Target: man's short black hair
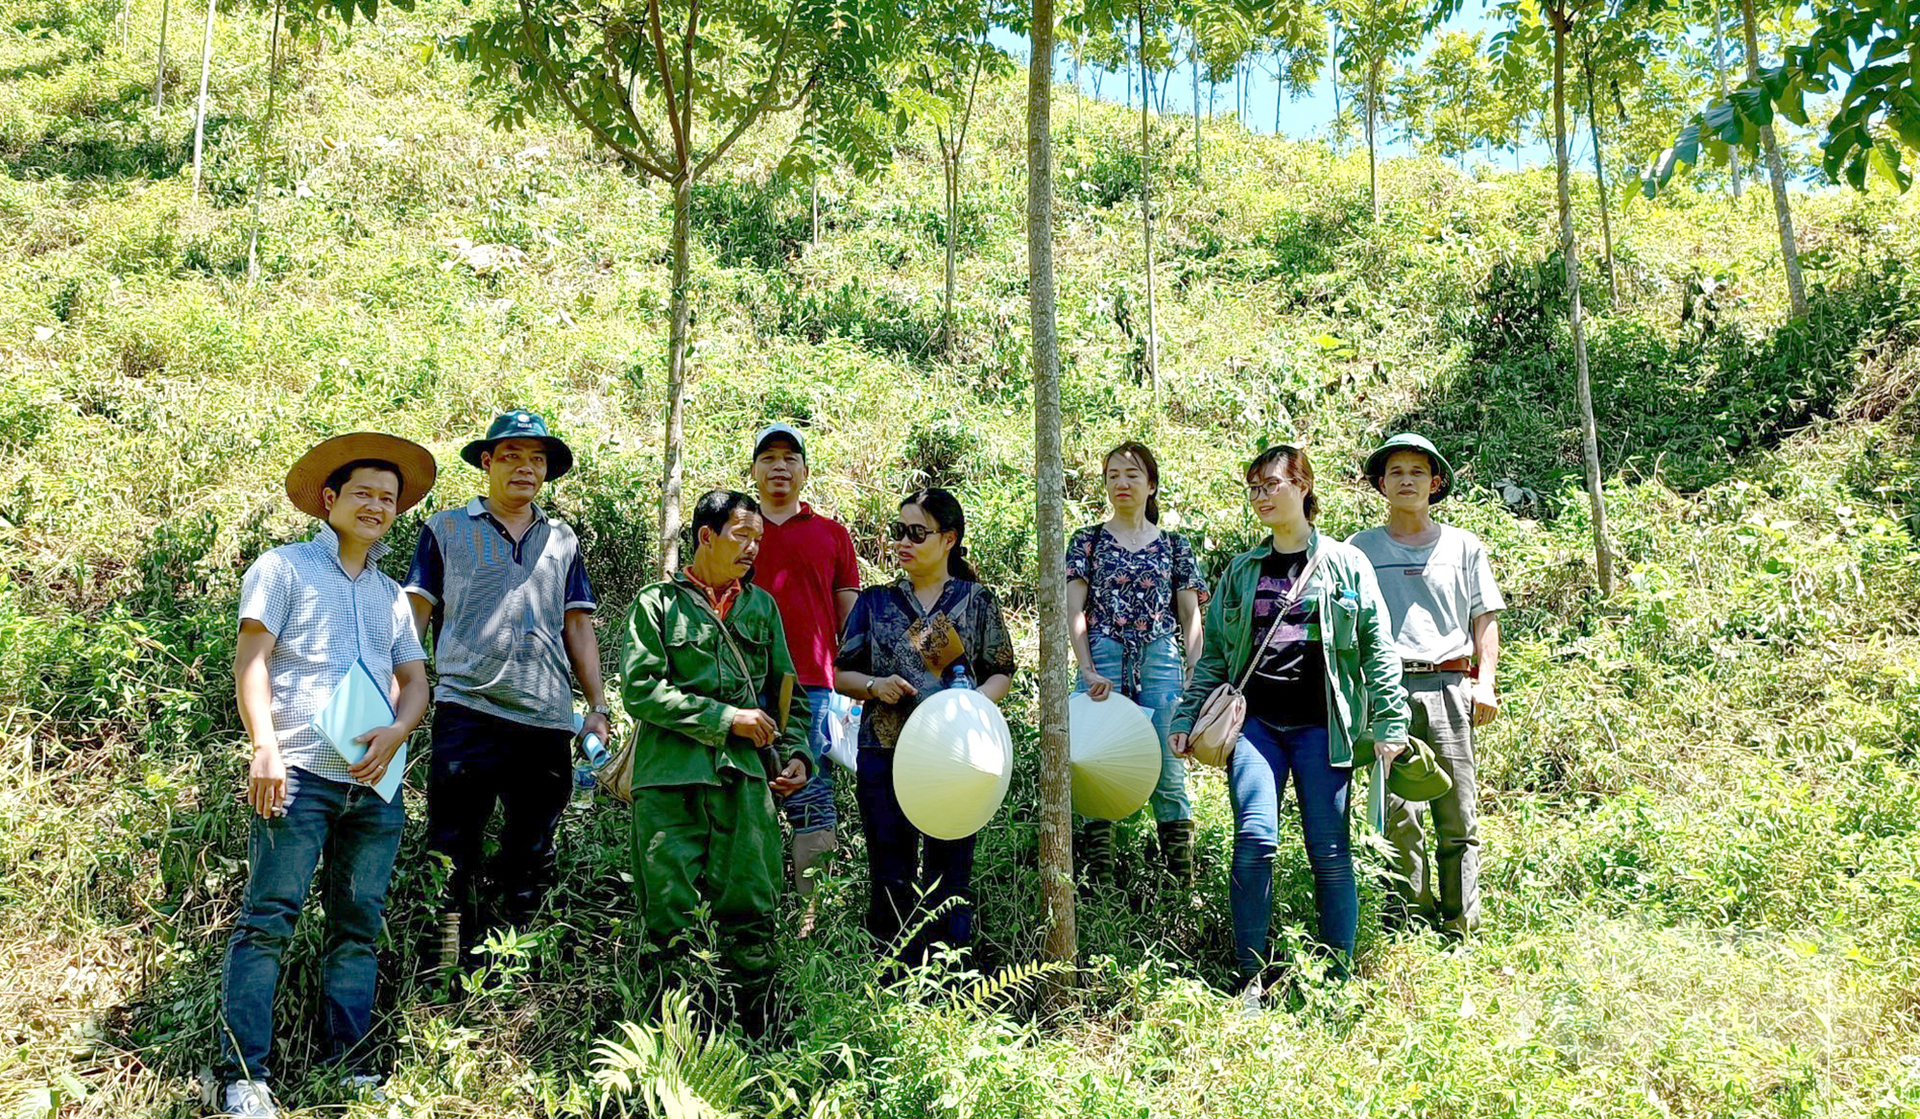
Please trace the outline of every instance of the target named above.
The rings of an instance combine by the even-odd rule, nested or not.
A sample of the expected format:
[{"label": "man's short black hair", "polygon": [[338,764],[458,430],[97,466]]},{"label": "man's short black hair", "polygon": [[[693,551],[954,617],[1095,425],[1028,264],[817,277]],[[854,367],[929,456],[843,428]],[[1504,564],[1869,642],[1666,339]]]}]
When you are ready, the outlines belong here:
[{"label": "man's short black hair", "polygon": [[703,494],[695,504],[690,523],[693,540],[697,544],[701,527],[710,528],[717,534],[723,532],[737,509],[743,509],[756,515],[761,512],[758,502],[753,498],[741,492],[721,489],[714,489]]},{"label": "man's short black hair", "polygon": [[399,466],[389,461],[369,458],[354,460],[340,466],[330,473],[323,483],[323,489],[332,491],[337,495],[342,493],[356,471],[362,469],[367,469],[390,473],[395,476],[398,490],[404,491],[406,484],[404,474]]}]

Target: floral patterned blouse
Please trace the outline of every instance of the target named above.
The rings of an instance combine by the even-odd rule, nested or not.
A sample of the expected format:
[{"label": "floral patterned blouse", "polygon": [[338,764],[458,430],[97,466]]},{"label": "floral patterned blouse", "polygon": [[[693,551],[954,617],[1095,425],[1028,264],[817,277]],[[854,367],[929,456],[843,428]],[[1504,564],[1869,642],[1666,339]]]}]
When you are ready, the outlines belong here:
[{"label": "floral patterned blouse", "polygon": [[1174,601],[1179,590],[1196,590],[1202,607],[1211,598],[1189,544],[1178,534],[1162,531],[1153,543],[1136,551],[1127,551],[1102,523],[1076,531],[1066,553],[1066,579],[1085,581],[1089,587],[1087,606],[1089,632],[1108,635],[1124,644],[1129,662],[1136,661],[1141,650],[1159,638],[1181,632]]}]

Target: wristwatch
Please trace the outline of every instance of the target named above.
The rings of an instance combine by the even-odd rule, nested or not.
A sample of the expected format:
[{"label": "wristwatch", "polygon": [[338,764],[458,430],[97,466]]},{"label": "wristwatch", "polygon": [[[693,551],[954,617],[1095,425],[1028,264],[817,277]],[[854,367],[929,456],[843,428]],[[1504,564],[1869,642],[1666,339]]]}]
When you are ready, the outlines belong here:
[{"label": "wristwatch", "polygon": [[611,713],[610,708],[607,704],[596,704],[591,707],[589,713],[609,717]]}]

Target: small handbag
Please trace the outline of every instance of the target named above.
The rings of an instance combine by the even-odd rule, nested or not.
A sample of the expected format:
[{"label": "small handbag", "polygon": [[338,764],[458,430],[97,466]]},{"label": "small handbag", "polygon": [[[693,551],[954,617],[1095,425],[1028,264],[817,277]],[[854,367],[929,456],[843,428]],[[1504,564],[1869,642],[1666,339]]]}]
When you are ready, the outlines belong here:
[{"label": "small handbag", "polygon": [[1321,552],[1312,555],[1278,606],[1273,620],[1260,646],[1255,649],[1237,683],[1224,682],[1217,686],[1206,700],[1189,733],[1188,744],[1191,755],[1204,764],[1224,768],[1230,761],[1244,725],[1247,709],[1243,690],[1263,654],[1270,645],[1286,612],[1298,602],[1318,564]]}]

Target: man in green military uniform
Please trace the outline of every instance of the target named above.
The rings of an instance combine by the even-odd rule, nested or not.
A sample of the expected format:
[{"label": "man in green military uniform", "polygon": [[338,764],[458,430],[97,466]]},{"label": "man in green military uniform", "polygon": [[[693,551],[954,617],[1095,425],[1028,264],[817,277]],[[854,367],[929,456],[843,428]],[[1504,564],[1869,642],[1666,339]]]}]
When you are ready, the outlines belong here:
[{"label": "man in green military uniform", "polygon": [[764,525],[757,504],[744,494],[716,489],[698,499],[691,519],[696,545],[691,563],[671,579],[642,589],[631,609],[623,653],[622,699],[634,723],[632,838],[633,872],[642,918],[651,938],[663,947],[694,926],[697,909],[703,901],[726,940],[725,959],[744,987],[741,1005],[749,1020],[758,1019],[774,966],[774,918],[782,877],[782,839],[774,799],[802,787],[810,776],[809,713],[804,690],[794,688],[794,672],[777,607],[770,593],[743,581],[754,565]]}]

